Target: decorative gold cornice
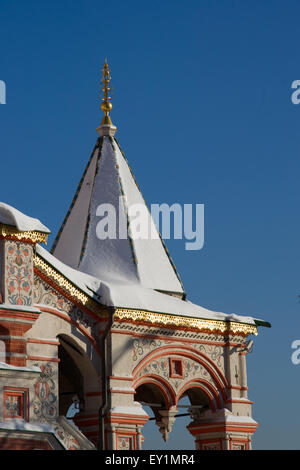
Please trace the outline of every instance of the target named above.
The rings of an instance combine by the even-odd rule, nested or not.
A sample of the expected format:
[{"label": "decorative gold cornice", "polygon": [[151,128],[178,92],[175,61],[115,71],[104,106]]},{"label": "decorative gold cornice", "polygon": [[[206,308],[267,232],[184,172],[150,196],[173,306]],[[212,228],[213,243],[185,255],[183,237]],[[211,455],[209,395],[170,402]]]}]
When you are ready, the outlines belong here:
[{"label": "decorative gold cornice", "polygon": [[125,321],[142,322],[173,327],[183,327],[189,329],[195,329],[204,331],[218,332],[222,334],[239,334],[247,336],[251,334],[257,335],[258,333],[257,326],[243,323],[228,321],[224,321],[185,317],[152,312],[140,310],[134,310],[121,308],[117,308],[113,317],[117,320]]},{"label": "decorative gold cornice", "polygon": [[66,278],[47,263],[37,254],[34,257],[34,266],[38,268],[44,273],[52,280],[54,281],[70,295],[75,298],[79,301],[84,305],[88,302],[90,298],[87,295],[77,288],[70,282]]},{"label": "decorative gold cornice", "polygon": [[97,302],[82,291],[73,284],[65,277],[46,262],[36,253],[34,256],[34,266],[50,280],[61,289],[66,293],[66,296],[77,301],[92,312],[97,314],[103,316],[104,310],[102,306]]},{"label": "decorative gold cornice", "polygon": [[[181,328],[219,333],[223,335],[233,334],[247,336],[251,334],[258,335],[257,326],[249,324],[237,322],[205,319],[186,317],[153,312],[142,310],[138,310],[122,308],[116,308],[114,314],[114,320],[135,322],[154,325],[153,324],[176,328]],[[34,254],[34,266],[49,279],[61,289],[63,289],[70,298],[76,300],[81,304],[93,312],[102,315],[107,315],[107,310],[96,301],[87,295],[74,285],[60,273],[42,259],[39,255]]]},{"label": "decorative gold cornice", "polygon": [[1,224],[0,227],[0,238],[5,238],[36,243],[43,243],[47,244],[48,234],[43,232],[35,231],[20,231],[15,228],[15,227],[7,225]]}]

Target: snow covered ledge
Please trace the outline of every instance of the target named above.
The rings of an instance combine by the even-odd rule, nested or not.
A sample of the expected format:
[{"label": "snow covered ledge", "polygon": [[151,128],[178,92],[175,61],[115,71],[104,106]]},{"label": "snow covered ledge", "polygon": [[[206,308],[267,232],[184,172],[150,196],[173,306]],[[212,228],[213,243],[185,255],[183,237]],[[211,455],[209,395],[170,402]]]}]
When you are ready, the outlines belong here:
[{"label": "snow covered ledge", "polygon": [[31,450],[66,450],[66,447],[58,434],[53,427],[47,424],[36,423],[29,423],[21,419],[11,419],[7,421],[0,422],[0,441],[2,449],[12,449],[15,440],[17,443],[17,449],[22,449],[26,450],[28,448]]},{"label": "snow covered ledge", "polygon": [[11,240],[22,241],[33,244],[39,243],[43,243],[47,244],[47,240],[50,230],[37,219],[27,216],[15,208],[3,202],[0,202],[0,241],[6,238]]},{"label": "snow covered ledge", "polygon": [[69,423],[65,417],[59,416],[57,419],[52,421],[51,424],[43,423],[27,422],[21,419],[12,419],[0,422],[0,446],[3,451],[7,445],[7,449],[13,450],[13,441],[17,440],[17,450],[23,450],[96,450],[95,446],[73,425]]},{"label": "snow covered ledge", "polygon": [[19,232],[35,231],[49,234],[50,230],[37,219],[28,216],[11,206],[5,203],[0,202],[0,224],[9,225],[15,227]]}]

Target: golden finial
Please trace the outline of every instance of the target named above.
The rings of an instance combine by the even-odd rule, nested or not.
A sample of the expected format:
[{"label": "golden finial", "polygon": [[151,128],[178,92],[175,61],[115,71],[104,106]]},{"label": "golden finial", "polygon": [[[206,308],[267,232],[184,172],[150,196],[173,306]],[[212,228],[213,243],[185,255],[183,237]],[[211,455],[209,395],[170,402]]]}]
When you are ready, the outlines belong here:
[{"label": "golden finial", "polygon": [[105,62],[102,71],[103,75],[101,81],[103,85],[102,91],[103,91],[104,96],[102,99],[101,108],[104,113],[104,116],[101,125],[112,125],[112,122],[109,113],[112,109],[111,98],[109,95],[109,90],[110,92],[111,88],[109,84],[111,80],[110,71],[109,67],[107,63],[107,59],[105,57]]},{"label": "golden finial", "polygon": [[117,128],[113,125],[109,113],[112,109],[111,98],[109,95],[111,88],[109,84],[111,80],[110,71],[109,67],[107,63],[107,59],[105,57],[105,62],[102,71],[102,77],[101,82],[103,85],[102,92],[103,90],[103,96],[101,106],[102,111],[104,112],[104,116],[102,120],[101,124],[97,129],[98,133],[102,136],[114,136]]}]

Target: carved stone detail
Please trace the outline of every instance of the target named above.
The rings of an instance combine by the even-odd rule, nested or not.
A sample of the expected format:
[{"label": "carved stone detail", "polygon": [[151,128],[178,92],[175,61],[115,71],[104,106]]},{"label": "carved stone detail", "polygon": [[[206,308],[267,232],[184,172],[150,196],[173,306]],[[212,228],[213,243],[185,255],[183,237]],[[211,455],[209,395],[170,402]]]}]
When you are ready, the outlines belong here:
[{"label": "carved stone detail", "polygon": [[175,416],[177,412],[176,409],[170,409],[168,410],[159,410],[157,411],[156,424],[159,428],[159,430],[165,442],[167,442],[170,431],[171,432],[173,425],[175,421]]}]

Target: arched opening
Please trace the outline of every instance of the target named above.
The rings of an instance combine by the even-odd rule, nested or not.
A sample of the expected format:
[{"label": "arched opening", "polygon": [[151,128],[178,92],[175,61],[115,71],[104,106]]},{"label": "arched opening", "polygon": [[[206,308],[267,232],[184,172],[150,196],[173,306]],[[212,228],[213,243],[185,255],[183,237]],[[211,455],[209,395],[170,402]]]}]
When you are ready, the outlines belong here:
[{"label": "arched opening", "polygon": [[[98,426],[96,431],[93,426],[81,417],[87,414],[95,415],[95,401],[94,394],[98,392],[99,381],[99,377],[95,369],[94,364],[88,354],[90,353],[89,344],[78,340],[76,336],[72,336],[67,334],[59,334],[57,337],[59,341],[58,353],[59,361],[58,375],[59,393],[59,412],[60,416],[65,416],[71,423],[91,440],[94,439],[94,433],[98,434]],[[96,414],[99,409],[98,403],[96,406]],[[91,355],[93,358],[93,349]]]},{"label": "arched opening", "polygon": [[[167,393],[160,384],[154,382],[147,382],[137,387],[135,397],[135,401],[139,402],[144,406],[148,406],[155,412],[159,408],[167,408],[170,402]],[[144,405],[147,403],[149,405]]]},{"label": "arched opening", "polygon": [[179,396],[177,402],[179,405],[179,401],[186,397],[189,403],[189,407],[202,412],[210,408],[213,404],[213,398],[209,396],[207,392],[200,386],[202,385],[197,385],[193,384],[190,388],[185,389]]},{"label": "arched opening", "polygon": [[159,440],[163,441],[157,425],[161,418],[158,410],[166,410],[170,407],[170,403],[172,399],[168,390],[163,383],[162,383],[155,378],[148,377],[142,384],[136,387],[135,401],[140,402],[149,417],[149,421],[144,426],[142,432],[144,440],[143,449],[156,449],[154,443]]},{"label": "arched opening", "polygon": [[142,432],[145,440],[143,444],[143,450],[194,450],[194,440],[190,433],[186,430],[186,426],[191,422],[190,414],[186,411],[190,405],[188,397],[183,397],[178,404],[178,411],[175,417],[175,420],[167,441],[165,442],[162,437],[155,422],[155,416],[151,409],[152,408],[143,407],[150,417],[150,419],[144,426]]},{"label": "arched opening", "polygon": [[[195,449],[194,438],[186,428],[194,419],[199,419],[204,412],[210,409],[215,409],[215,400],[209,389],[206,389],[204,384],[196,383],[187,384],[178,394],[174,402],[168,400],[167,390],[161,389],[157,384],[147,382],[136,388],[135,401],[139,401],[147,413],[150,417],[149,421],[145,424],[142,431],[144,437],[143,450],[172,450],[176,449],[187,450],[191,450]],[[167,441],[164,441],[158,427],[158,422],[160,418],[159,410],[164,410],[172,408],[176,410],[176,405],[178,410],[174,414],[174,421],[170,428]]]},{"label": "arched opening", "polygon": [[58,356],[60,360],[59,365],[59,414],[65,416],[74,415],[79,409],[79,408],[84,406],[84,382],[80,367],[80,363],[84,355],[83,351],[71,337],[66,335],[59,335],[58,337],[59,341]]},{"label": "arched opening", "polygon": [[59,415],[67,418],[69,422],[92,442],[97,441],[99,432],[98,415],[100,404],[100,377],[96,368],[99,364],[99,358],[96,350],[85,336],[79,331],[74,329],[74,335],[60,333],[57,337],[59,341],[58,354],[59,361],[58,370],[59,400]]}]

